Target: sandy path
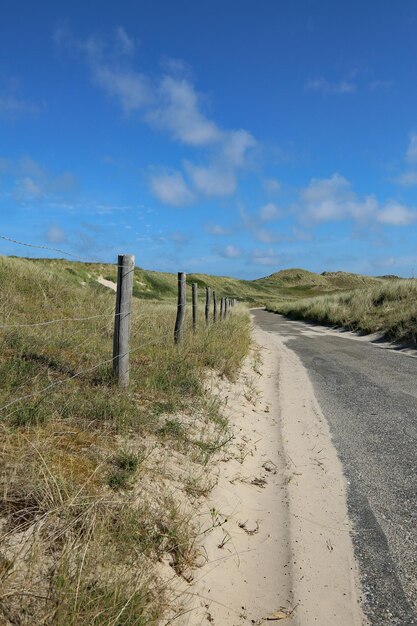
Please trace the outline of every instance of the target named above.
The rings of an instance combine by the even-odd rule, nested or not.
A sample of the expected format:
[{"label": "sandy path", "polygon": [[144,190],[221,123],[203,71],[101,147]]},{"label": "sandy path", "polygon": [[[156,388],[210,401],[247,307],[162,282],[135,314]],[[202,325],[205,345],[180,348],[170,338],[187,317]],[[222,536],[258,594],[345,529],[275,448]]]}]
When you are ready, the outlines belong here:
[{"label": "sandy path", "polygon": [[177,623],[191,625],[239,626],[282,622],[288,625],[355,626],[366,623],[359,605],[359,587],[346,508],[346,486],[341,466],[331,442],[329,431],[314,395],[307,373],[296,355],[285,346],[285,341],[277,335],[256,329],[254,335],[261,361],[248,358],[238,383],[220,391],[228,394],[227,410],[236,435],[232,452],[220,465],[218,481],[202,511],[203,528],[207,530],[202,545],[201,567],[195,571],[195,580],[184,593],[190,598],[187,606],[189,612]]}]

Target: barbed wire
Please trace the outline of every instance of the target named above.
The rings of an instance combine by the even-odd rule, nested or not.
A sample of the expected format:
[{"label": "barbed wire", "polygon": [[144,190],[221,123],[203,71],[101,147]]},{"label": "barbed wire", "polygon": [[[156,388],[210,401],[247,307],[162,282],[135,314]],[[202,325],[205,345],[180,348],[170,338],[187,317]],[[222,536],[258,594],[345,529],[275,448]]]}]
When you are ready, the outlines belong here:
[{"label": "barbed wire", "polygon": [[[165,338],[161,338],[157,341],[153,341],[145,342],[136,348],[121,355],[117,355],[102,361],[89,368],[85,368],[66,378],[53,382],[41,389],[14,399],[0,407],[0,412],[16,404],[25,400],[28,400],[39,395],[44,395],[53,388],[63,385],[76,378],[93,371],[104,365],[109,364],[120,358],[130,355],[150,345],[166,344]],[[18,409],[15,410],[8,413],[3,419],[6,419],[15,413]]]},{"label": "barbed wire", "polygon": [[100,314],[91,316],[74,318],[69,317],[65,318],[59,318],[42,322],[19,324],[12,324],[0,325],[0,329],[22,328],[33,327],[45,326],[56,323],[64,322],[68,322],[85,321],[100,318],[112,316],[119,316],[123,314],[121,313],[116,314],[114,311],[110,313]]},{"label": "barbed wire", "polygon": [[69,317],[65,318],[58,318],[41,322],[30,323],[20,324],[12,324],[0,325],[0,329],[25,328],[34,327],[45,326],[56,323],[63,322],[69,322],[84,321],[106,317],[112,316],[117,317],[123,315],[129,316],[132,313],[117,313],[113,312],[84,317],[73,318]]},{"label": "barbed wire", "polygon": [[[20,241],[5,235],[0,235],[0,239],[4,240],[8,242],[27,247],[39,249],[46,250],[59,253],[80,261],[87,262],[95,263],[103,265],[110,265],[117,268],[120,267],[130,267],[125,265],[114,264],[110,262],[99,259],[95,257],[82,257],[66,251],[62,249],[49,246],[45,245],[35,244]],[[135,267],[134,269],[129,271],[134,271]]]},{"label": "barbed wire", "polygon": [[60,253],[73,258],[83,261],[91,261],[100,263],[107,264],[107,263],[93,257],[82,257],[68,252],[59,248],[56,248],[44,245],[33,244],[25,242],[20,241],[4,235],[0,235],[0,239],[16,244],[28,247],[47,250]]}]

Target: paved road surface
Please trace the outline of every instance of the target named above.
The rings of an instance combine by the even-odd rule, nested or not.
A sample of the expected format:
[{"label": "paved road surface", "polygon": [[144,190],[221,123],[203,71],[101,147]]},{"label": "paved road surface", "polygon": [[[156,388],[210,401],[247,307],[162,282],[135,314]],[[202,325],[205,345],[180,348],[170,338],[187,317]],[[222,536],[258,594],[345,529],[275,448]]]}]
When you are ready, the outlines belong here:
[{"label": "paved road surface", "polygon": [[330,426],[332,436],[348,481],[348,508],[354,528],[353,542],[360,569],[365,600],[365,610],[372,626],[407,626],[417,624],[417,359],[370,343],[331,334],[307,324],[289,321],[278,315],[257,309],[254,313],[256,323],[264,330],[286,336],[289,348],[295,351],[308,371],[318,400]]}]

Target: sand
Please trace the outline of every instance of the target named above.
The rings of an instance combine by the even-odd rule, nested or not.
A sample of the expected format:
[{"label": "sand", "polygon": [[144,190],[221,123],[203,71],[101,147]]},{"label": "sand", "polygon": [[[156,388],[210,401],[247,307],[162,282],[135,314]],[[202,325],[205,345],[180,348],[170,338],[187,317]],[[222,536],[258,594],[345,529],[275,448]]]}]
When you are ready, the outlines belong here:
[{"label": "sand", "polygon": [[114,282],[104,278],[105,277],[100,276],[97,278],[97,282],[104,286],[105,286],[112,290],[116,292],[117,288],[117,284]]},{"label": "sand", "polygon": [[258,348],[247,360],[236,385],[224,384],[219,393],[227,398],[226,412],[233,426],[235,440],[219,464],[218,483],[200,510],[202,530],[199,563],[200,567],[195,569],[193,582],[183,590],[185,614],[174,623],[184,625],[215,624],[219,626],[237,626],[283,622],[287,625],[356,626],[366,623],[360,605],[360,590],[357,567],[354,559],[346,501],[346,482],[324,418],[322,414],[306,371],[298,358],[278,335],[255,329],[254,340]]}]

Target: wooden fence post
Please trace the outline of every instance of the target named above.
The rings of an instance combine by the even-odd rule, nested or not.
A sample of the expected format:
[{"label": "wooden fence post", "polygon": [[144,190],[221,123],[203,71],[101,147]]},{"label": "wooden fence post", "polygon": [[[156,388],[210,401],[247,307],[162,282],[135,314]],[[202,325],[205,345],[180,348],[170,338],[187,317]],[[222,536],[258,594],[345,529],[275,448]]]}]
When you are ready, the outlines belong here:
[{"label": "wooden fence post", "polygon": [[213,322],[216,322],[217,316],[217,299],[216,292],[217,291],[213,290]]},{"label": "wooden fence post", "polygon": [[205,311],[205,315],[206,325],[210,324],[209,323],[210,303],[210,287],[206,287],[206,296]]},{"label": "wooden fence post", "polygon": [[225,297],[224,310],[224,317],[226,320],[228,313],[228,300],[230,299],[226,298]]},{"label": "wooden fence post", "polygon": [[224,314],[224,298],[222,297],[220,301],[220,318],[222,321]]},{"label": "wooden fence post", "polygon": [[198,287],[197,283],[193,283],[192,286],[192,313],[193,331],[196,332],[197,321],[198,305],[198,296],[197,298],[198,291]]},{"label": "wooden fence post", "polygon": [[118,378],[118,384],[122,387],[127,387],[129,384],[129,348],[131,324],[131,313],[132,299],[133,281],[135,262],[135,257],[131,255],[118,255],[118,262],[116,300],[113,346],[113,374]]},{"label": "wooden fence post", "polygon": [[180,342],[182,338],[183,330],[183,324],[185,316],[186,304],[186,274],[183,272],[178,272],[178,296],[177,313],[174,332],[174,340],[176,344]]}]

